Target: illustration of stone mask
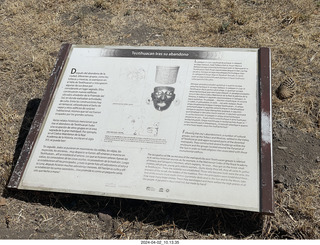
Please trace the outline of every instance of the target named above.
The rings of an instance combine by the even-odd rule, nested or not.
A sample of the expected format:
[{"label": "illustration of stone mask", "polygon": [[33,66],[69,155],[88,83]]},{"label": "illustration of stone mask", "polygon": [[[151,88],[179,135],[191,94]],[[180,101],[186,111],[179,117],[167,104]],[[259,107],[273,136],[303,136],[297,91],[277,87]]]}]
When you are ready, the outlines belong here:
[{"label": "illustration of stone mask", "polygon": [[174,90],[176,90],[172,87],[164,86],[154,87],[154,91],[151,95],[155,109],[160,110],[158,111],[163,111],[169,108],[172,102],[175,98]]}]

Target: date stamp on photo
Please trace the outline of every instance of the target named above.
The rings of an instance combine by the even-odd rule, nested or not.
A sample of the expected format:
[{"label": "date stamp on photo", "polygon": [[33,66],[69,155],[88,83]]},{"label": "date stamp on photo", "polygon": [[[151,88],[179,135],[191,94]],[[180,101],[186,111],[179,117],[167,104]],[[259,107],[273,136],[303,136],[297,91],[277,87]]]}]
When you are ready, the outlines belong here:
[{"label": "date stamp on photo", "polygon": [[176,240],[142,240],[140,244],[147,245],[179,245],[180,243],[180,241]]}]

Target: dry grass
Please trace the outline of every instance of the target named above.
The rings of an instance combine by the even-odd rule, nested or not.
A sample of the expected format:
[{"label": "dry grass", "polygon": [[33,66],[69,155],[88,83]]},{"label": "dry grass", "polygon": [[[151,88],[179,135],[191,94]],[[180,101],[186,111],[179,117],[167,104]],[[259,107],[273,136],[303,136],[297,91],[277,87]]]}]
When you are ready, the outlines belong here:
[{"label": "dry grass", "polygon": [[270,231],[265,234],[267,237],[274,238],[278,238],[279,234],[281,234],[281,238],[300,239],[310,239],[319,238],[320,228],[320,200],[319,191],[320,187],[318,182],[320,174],[320,170],[316,170],[311,176],[307,176],[302,180],[300,185],[285,189],[280,183],[276,192],[276,212],[273,218],[269,217],[265,219],[269,222]]},{"label": "dry grass", "polygon": [[[18,1],[0,0],[0,172],[0,189],[4,188],[12,167],[15,149],[26,107],[29,101],[36,98],[41,98],[59,49],[62,43],[118,45],[169,46],[254,47],[270,47],[272,51],[272,66],[273,116],[274,124],[280,124],[294,127],[320,138],[320,28],[320,1],[316,0],[211,0],[143,0],[137,1],[77,0],[32,0]],[[274,217],[264,217],[259,225],[260,219],[235,212],[217,211],[209,217],[211,221],[206,221],[192,215],[193,207],[182,210],[181,206],[176,206],[152,204],[153,210],[168,213],[173,207],[180,215],[174,216],[175,220],[160,219],[163,224],[156,223],[148,224],[158,216],[153,213],[146,217],[140,210],[140,206],[146,209],[150,208],[150,204],[140,204],[138,213],[130,208],[118,217],[119,227],[115,230],[116,238],[156,238],[171,239],[198,238],[202,239],[219,238],[320,238],[319,221],[319,172],[314,172],[313,176],[307,176],[301,185],[288,188],[278,186],[276,190],[276,212]],[[297,81],[297,92],[293,98],[279,101],[274,92],[286,77],[291,77]],[[230,221],[245,227],[245,221],[256,223],[251,227],[245,229],[249,233],[243,234],[235,226],[233,231],[225,224]],[[89,234],[83,231],[79,231],[80,238],[89,238]],[[202,208],[196,214],[205,216],[208,209]],[[70,219],[62,221],[79,220],[77,212]],[[44,216],[41,222],[50,224],[51,220]],[[134,213],[140,219],[136,220],[130,213]],[[119,208],[118,203],[110,207]],[[189,231],[182,231],[179,227]]]}]

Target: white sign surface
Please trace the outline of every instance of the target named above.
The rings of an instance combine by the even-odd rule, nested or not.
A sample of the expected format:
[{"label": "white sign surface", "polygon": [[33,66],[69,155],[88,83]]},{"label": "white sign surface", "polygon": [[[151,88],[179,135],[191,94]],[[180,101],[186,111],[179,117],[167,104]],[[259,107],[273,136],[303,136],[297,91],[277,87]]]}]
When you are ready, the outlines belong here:
[{"label": "white sign surface", "polygon": [[258,49],[161,48],[157,49],[143,48],[72,46],[71,50],[42,128],[31,155],[19,188],[133,198],[259,211],[260,186],[259,177],[259,140],[258,81]]}]

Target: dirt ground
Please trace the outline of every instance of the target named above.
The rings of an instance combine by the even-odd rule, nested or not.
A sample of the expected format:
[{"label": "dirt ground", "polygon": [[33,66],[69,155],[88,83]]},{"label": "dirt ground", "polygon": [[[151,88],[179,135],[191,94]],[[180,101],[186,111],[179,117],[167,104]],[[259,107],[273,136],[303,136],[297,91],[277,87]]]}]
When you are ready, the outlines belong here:
[{"label": "dirt ground", "polygon": [[[0,229],[0,239],[320,239],[320,73],[320,0],[189,0],[141,0],[137,1],[69,0],[34,0],[16,1],[0,0]],[[6,186],[41,98],[62,43],[106,45],[241,47],[251,48],[268,47],[272,49],[273,149],[274,158],[275,216],[265,216],[250,212],[157,202],[67,194],[8,190]],[[296,81],[296,92],[292,98],[280,100],[275,93],[281,82],[290,77]]]}]

